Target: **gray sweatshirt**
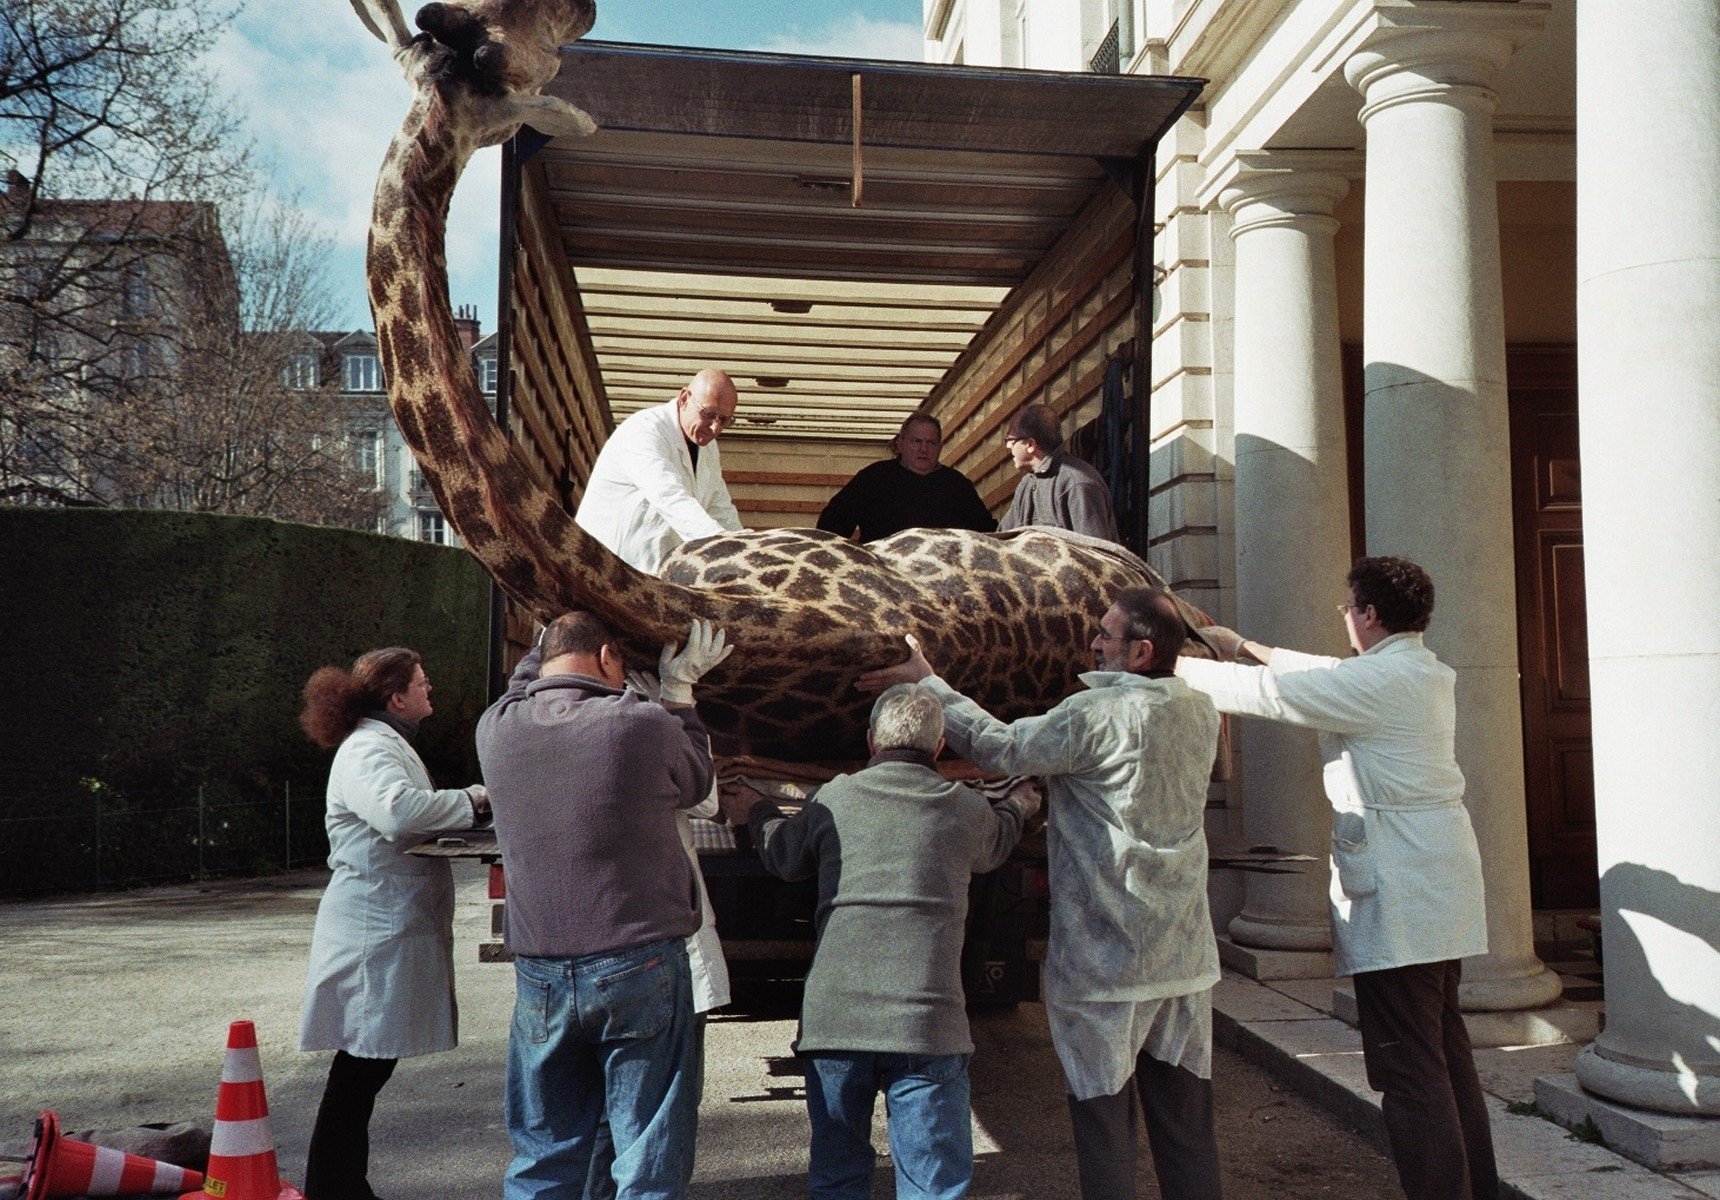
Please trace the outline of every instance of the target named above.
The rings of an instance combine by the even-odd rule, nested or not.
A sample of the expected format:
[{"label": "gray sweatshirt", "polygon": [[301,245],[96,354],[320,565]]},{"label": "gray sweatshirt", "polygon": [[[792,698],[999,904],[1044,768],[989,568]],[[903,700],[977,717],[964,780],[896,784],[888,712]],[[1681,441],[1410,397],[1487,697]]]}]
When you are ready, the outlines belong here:
[{"label": "gray sweatshirt", "polygon": [[507,881],[506,942],[517,955],[568,958],[691,935],[702,922],[691,866],[677,833],[675,811],[698,804],[710,791],[713,769],[704,728],[692,708],[669,709],[581,674],[538,677],[540,652],[536,647],[522,659],[505,694],[481,717],[475,740],[494,815]]},{"label": "gray sweatshirt", "polygon": [[768,802],[756,807],[748,824],[767,870],[790,881],[818,874],[817,947],[805,987],[798,1051],[839,1050],[931,1055],[972,1053],[959,969],[970,876],[1003,864],[1021,834],[1022,814],[1011,800],[992,808],[976,791],[938,776],[928,755],[899,750],[882,752],[862,771],[834,779],[793,819]]}]

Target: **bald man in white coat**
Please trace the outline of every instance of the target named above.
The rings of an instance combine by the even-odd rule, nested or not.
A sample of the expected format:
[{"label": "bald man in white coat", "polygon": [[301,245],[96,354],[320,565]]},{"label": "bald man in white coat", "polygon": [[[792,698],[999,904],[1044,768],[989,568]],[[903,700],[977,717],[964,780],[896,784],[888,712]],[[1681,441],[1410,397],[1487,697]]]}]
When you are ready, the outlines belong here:
[{"label": "bald man in white coat", "polygon": [[732,421],[739,401],[733,381],[721,370],[707,369],[700,372],[669,402],[632,414],[615,430],[598,455],[576,516],[576,522],[632,567],[656,575],[672,552],[684,542],[743,527],[723,478],[716,440]]}]

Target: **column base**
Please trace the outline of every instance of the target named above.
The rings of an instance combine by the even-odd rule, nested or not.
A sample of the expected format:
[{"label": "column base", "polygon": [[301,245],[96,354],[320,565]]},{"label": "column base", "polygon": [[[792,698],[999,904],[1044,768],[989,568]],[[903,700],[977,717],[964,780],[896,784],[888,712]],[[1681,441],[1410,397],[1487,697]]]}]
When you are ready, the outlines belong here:
[{"label": "column base", "polygon": [[1228,936],[1220,936],[1217,941],[1221,963],[1230,969],[1255,980],[1322,979],[1333,976],[1333,962],[1331,952],[1324,950],[1277,949],[1243,945]]},{"label": "column base", "polygon": [[[1589,1045],[1580,1053],[1575,1065],[1575,1078],[1588,1092],[1635,1108],[1699,1119],[1720,1117],[1720,1078],[1695,1074],[1679,1075],[1663,1070],[1619,1061],[1609,1057],[1595,1045]],[[1720,1122],[1711,1122],[1715,1139],[1720,1139]],[[1720,1166],[1720,1158],[1715,1158],[1712,1165]]]},{"label": "column base", "polygon": [[[1601,1014],[1596,1007],[1580,1004],[1558,1003],[1534,1010],[1464,1012],[1464,1021],[1472,1046],[1477,1049],[1587,1043],[1597,1037],[1601,1024]],[[1334,987],[1331,1007],[1333,1016],[1353,1027],[1359,1020],[1353,984],[1345,982]]]},{"label": "column base", "polygon": [[1560,978],[1531,955],[1528,964],[1520,973],[1478,978],[1471,977],[1473,968],[1467,965],[1460,987],[1460,1004],[1465,1012],[1504,1012],[1541,1008],[1559,999],[1564,988]]},{"label": "column base", "polygon": [[1245,910],[1230,921],[1227,934],[1240,945],[1264,950],[1329,952],[1332,946],[1330,917],[1322,910],[1317,918],[1307,920],[1263,919]]},{"label": "column base", "polygon": [[[1578,1073],[1539,1077],[1534,1082],[1535,1102],[1544,1114],[1562,1126],[1597,1132],[1607,1148],[1656,1171],[1701,1170],[1720,1167],[1720,1120],[1712,1116],[1676,1115],[1619,1104],[1584,1089]],[[1595,1057],[1588,1047],[1578,1057],[1578,1071],[1582,1073],[1584,1058]],[[1653,1073],[1627,1068],[1642,1074]]]}]

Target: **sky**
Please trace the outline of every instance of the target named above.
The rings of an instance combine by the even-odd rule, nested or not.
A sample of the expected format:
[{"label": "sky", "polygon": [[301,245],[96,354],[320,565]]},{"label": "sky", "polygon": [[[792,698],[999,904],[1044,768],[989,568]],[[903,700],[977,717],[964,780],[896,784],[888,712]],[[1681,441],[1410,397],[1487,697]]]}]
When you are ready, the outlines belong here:
[{"label": "sky", "polygon": [[[404,117],[409,98],[407,84],[382,44],[361,25],[348,0],[250,0],[230,31],[212,50],[214,65],[261,156],[270,164],[278,195],[294,201],[336,245],[329,277],[337,302],[338,329],[370,328],[362,262],[372,190],[388,142]],[[921,59],[922,48],[919,0],[664,0],[628,4],[599,0],[597,22],[589,37],[620,41],[891,59]],[[496,324],[499,150],[491,147],[473,158],[456,192],[450,214],[448,246],[452,303],[475,306],[485,334]],[[409,26],[419,0],[401,3]]]}]

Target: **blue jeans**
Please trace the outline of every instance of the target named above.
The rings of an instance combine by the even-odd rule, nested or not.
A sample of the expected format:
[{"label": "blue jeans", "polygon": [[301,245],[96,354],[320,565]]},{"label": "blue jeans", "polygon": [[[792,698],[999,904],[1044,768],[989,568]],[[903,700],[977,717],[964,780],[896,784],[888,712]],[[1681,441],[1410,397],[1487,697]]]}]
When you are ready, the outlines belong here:
[{"label": "blue jeans", "polygon": [[682,939],[669,939],[639,947],[569,959],[519,957],[516,961],[516,1001],[510,1033],[505,1111],[515,1154],[504,1179],[504,1200],[579,1200],[585,1191],[599,1120],[607,1116],[614,1143],[613,1177],[621,1200],[667,1200],[684,1196],[691,1176],[697,1120],[699,1071],[689,972]]},{"label": "blue jeans", "polygon": [[[616,1200],[617,1193],[613,1175],[615,1148],[607,1120],[601,1120],[599,1125],[584,1193],[583,1200]],[[702,1097],[704,1053],[703,1049],[706,1020],[706,1013],[696,1013],[694,1017],[695,1031],[695,1061],[696,1081],[692,1089],[696,1097]]]},{"label": "blue jeans", "polygon": [[813,1200],[867,1200],[876,1155],[870,1136],[875,1098],[881,1090],[885,1094],[890,1148],[895,1167],[897,1200],[954,1200],[967,1194],[973,1171],[968,1055],[921,1056],[889,1053],[816,1051],[805,1054],[807,1099],[812,1132],[809,1183]]}]

